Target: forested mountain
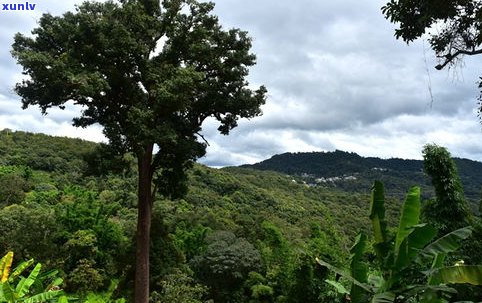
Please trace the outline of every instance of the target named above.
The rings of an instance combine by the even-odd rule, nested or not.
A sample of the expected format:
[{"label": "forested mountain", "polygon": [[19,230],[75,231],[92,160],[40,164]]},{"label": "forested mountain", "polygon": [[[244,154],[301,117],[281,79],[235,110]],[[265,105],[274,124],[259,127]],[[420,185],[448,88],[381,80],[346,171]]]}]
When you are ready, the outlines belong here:
[{"label": "forested mountain", "polygon": [[[308,182],[315,171],[297,169],[287,161],[291,174],[240,167],[216,169],[197,164],[189,172],[189,192],[183,199],[169,200],[156,197],[154,204],[151,249],[151,302],[252,302],[340,302],[340,297],[325,280],[334,277],[328,270],[317,265],[315,261],[316,256],[342,268],[347,268],[352,240],[359,231],[371,232],[369,213],[371,180],[366,180],[367,188],[357,192],[345,190],[339,186],[310,186]],[[45,270],[58,269],[62,289],[77,302],[126,302],[110,300],[111,296],[132,301],[135,243],[134,239],[137,217],[136,200],[136,165],[133,157],[116,155],[106,146],[81,140],[2,130],[0,137],[0,258],[8,251],[14,251],[14,264],[32,258],[43,264]],[[396,226],[402,200],[393,195],[385,200],[387,226]],[[354,154],[336,152],[339,162],[347,154],[351,169],[340,168],[337,172],[349,174],[365,160]],[[391,166],[382,166],[372,158],[372,166],[404,173],[402,160],[394,160]],[[50,281],[44,277],[35,286]],[[409,161],[415,168],[418,161]]]},{"label": "forested mountain", "polygon": [[[379,180],[383,182],[389,193],[401,197],[410,186],[417,185],[422,186],[422,197],[428,198],[433,196],[433,189],[429,178],[423,171],[423,160],[409,160],[396,158],[386,159],[359,156],[358,154],[336,150],[331,152],[284,153],[272,156],[271,158],[255,164],[241,166],[261,170],[267,170],[280,172],[299,177],[307,183],[313,185],[329,187],[336,187],[342,190],[352,192],[368,192],[374,180]],[[466,159],[454,158],[463,184],[466,197],[472,204],[474,209],[478,208],[482,186],[482,163]]]}]

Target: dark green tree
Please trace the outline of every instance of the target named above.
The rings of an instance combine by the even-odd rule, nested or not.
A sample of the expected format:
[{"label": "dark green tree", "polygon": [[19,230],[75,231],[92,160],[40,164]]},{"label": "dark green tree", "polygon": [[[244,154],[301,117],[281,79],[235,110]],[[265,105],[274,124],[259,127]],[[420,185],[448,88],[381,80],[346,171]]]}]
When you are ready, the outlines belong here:
[{"label": "dark green tree", "polygon": [[25,193],[28,189],[28,185],[24,178],[14,174],[10,174],[6,175],[0,176],[0,206],[22,203],[25,198]]},{"label": "dark green tree", "polygon": [[58,266],[57,247],[55,244],[55,237],[60,227],[56,220],[54,212],[48,209],[41,208],[34,205],[25,206],[23,205],[14,204],[6,207],[0,207],[0,251],[4,252],[9,251],[15,251],[18,260],[34,258],[40,261],[48,267],[54,266]]},{"label": "dark green tree", "polygon": [[261,114],[260,107],[265,101],[266,88],[250,89],[245,78],[248,74],[248,67],[255,64],[255,56],[250,53],[251,41],[246,32],[237,29],[223,30],[216,16],[210,14],[215,4],[186,0],[125,0],[119,2],[107,1],[102,3],[86,2],[78,7],[75,12],[68,12],[61,16],[43,15],[31,35],[16,34],[12,53],[29,77],[14,88],[21,97],[24,108],[37,104],[45,115],[51,107],[64,108],[67,102],[81,106],[82,113],[72,121],[75,126],[85,127],[97,123],[103,126],[103,131],[112,146],[120,152],[131,152],[137,157],[138,173],[138,212],[135,302],[147,302],[149,294],[149,248],[152,205],[156,191],[167,197],[176,198],[185,192],[186,171],[195,159],[204,155],[206,146],[200,134],[204,120],[211,116],[220,122],[219,131],[224,135],[237,126],[238,118],[250,118]]},{"label": "dark green tree", "polygon": [[202,254],[193,258],[191,262],[192,267],[195,272],[198,279],[210,287],[211,291],[211,296],[215,302],[245,302],[239,297],[243,297],[241,293],[243,284],[248,278],[248,274],[252,271],[259,271],[261,268],[261,257],[259,252],[253,245],[243,238],[237,238],[233,233],[226,231],[216,231],[206,237],[207,248]]},{"label": "dark green tree", "polygon": [[469,225],[471,223],[468,205],[464,195],[462,184],[459,177],[456,166],[447,149],[433,144],[427,144],[422,151],[424,160],[424,170],[430,177],[435,190],[436,198],[431,200],[427,201],[423,208],[423,217],[426,222],[437,228],[440,236],[459,228]]}]

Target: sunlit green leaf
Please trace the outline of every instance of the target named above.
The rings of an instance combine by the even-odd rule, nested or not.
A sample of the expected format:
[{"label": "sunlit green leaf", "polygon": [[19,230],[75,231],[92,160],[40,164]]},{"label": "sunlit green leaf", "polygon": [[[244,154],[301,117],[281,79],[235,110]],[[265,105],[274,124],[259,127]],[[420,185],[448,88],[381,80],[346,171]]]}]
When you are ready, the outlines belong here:
[{"label": "sunlit green leaf", "polygon": [[444,267],[437,269],[432,272],[432,275],[440,280],[444,283],[467,283],[475,285],[482,285],[482,265],[463,265],[457,266]]},{"label": "sunlit green leaf", "polygon": [[340,283],[336,281],[326,279],[325,282],[335,287],[336,291],[341,294],[349,294],[350,292]]}]

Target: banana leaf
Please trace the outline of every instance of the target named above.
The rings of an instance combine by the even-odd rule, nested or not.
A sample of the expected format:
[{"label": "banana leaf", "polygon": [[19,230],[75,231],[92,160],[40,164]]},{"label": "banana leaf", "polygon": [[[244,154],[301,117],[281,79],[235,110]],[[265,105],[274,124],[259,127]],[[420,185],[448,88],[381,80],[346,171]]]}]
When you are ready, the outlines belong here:
[{"label": "banana leaf", "polygon": [[[436,270],[434,269],[441,268],[444,264],[444,262],[446,258],[446,254],[441,253],[436,255],[432,263],[431,270]],[[429,274],[428,280],[428,284],[431,285],[437,285],[441,284],[441,283],[440,279],[435,277],[431,274]]]},{"label": "banana leaf", "polygon": [[63,295],[61,296],[60,296],[57,302],[58,303],[68,303],[69,301],[67,296]]},{"label": "banana leaf", "polygon": [[3,296],[7,302],[15,302],[16,298],[14,290],[12,288],[8,282],[8,281],[1,283],[2,290],[3,292]]},{"label": "banana leaf", "polygon": [[452,284],[461,283],[467,283],[475,285],[482,285],[482,265],[463,265],[459,266],[454,266],[444,267],[432,270],[429,272],[435,277],[433,278],[438,279],[444,283],[454,283]]},{"label": "banana leaf", "polygon": [[9,277],[9,282],[11,282],[12,283],[14,279],[18,277],[25,269],[29,267],[34,263],[34,259],[30,259],[30,260],[20,263],[13,271]]},{"label": "banana leaf", "polygon": [[442,285],[420,285],[416,284],[418,285],[410,285],[404,288],[400,289],[399,293],[405,297],[406,298],[415,297],[415,296],[429,292],[438,293],[445,293],[456,294],[457,292],[455,289],[446,285],[440,284]]},{"label": "banana leaf", "polygon": [[0,282],[2,283],[8,280],[9,275],[11,266],[13,261],[13,253],[14,252],[10,251],[5,256],[0,259]]},{"label": "banana leaf", "polygon": [[423,256],[431,256],[435,257],[438,254],[444,254],[456,251],[460,246],[460,240],[466,239],[470,236],[472,232],[472,228],[470,227],[465,227],[454,231],[440,238],[428,245],[419,253]]},{"label": "banana leaf", "polygon": [[379,181],[375,181],[372,190],[372,198],[370,208],[370,215],[369,217],[372,223],[373,230],[375,243],[373,245],[378,257],[381,262],[386,258],[388,254],[390,249],[388,245],[387,236],[387,223],[385,219],[384,194],[384,189],[383,184]]},{"label": "banana leaf", "polygon": [[340,283],[336,281],[326,279],[325,282],[335,287],[337,293],[342,294],[350,294],[350,292]]},{"label": "banana leaf", "polygon": [[33,296],[29,298],[24,300],[24,303],[39,303],[46,302],[63,294],[63,291],[59,290],[57,291],[49,291],[38,294]]},{"label": "banana leaf", "polygon": [[419,253],[435,236],[437,232],[435,228],[425,224],[418,224],[410,228],[410,232],[401,244],[395,262],[395,269],[399,271],[408,266],[415,260]]},{"label": "banana leaf", "polygon": [[399,225],[395,240],[395,245],[394,250],[395,256],[397,256],[402,243],[408,236],[412,232],[411,228],[419,223],[420,211],[421,211],[420,196],[420,188],[415,186],[410,189],[408,193],[402,209]]},{"label": "banana leaf", "polygon": [[30,288],[35,282],[40,271],[42,266],[39,262],[30,273],[28,277],[26,278],[21,279],[16,288],[16,292],[19,298],[23,297],[26,293],[28,293],[30,289]]},{"label": "banana leaf", "polygon": [[[350,260],[350,264],[351,276],[358,281],[362,283],[367,283],[368,279],[368,266],[363,260],[363,254],[365,250],[367,240],[367,236],[362,233],[357,235],[354,244],[350,250],[351,255]],[[351,297],[354,302],[361,302],[363,297],[366,295],[366,291],[360,287],[355,284],[353,284],[351,288]]]},{"label": "banana leaf", "polygon": [[373,296],[371,301],[369,302],[372,303],[393,303],[395,299],[395,294],[391,292],[383,292],[385,293],[376,294]]},{"label": "banana leaf", "polygon": [[356,285],[367,291],[372,293],[374,292],[370,287],[370,286],[355,279],[349,274],[342,270],[318,258],[315,258],[316,262],[320,265],[325,267],[346,279],[347,280]]}]

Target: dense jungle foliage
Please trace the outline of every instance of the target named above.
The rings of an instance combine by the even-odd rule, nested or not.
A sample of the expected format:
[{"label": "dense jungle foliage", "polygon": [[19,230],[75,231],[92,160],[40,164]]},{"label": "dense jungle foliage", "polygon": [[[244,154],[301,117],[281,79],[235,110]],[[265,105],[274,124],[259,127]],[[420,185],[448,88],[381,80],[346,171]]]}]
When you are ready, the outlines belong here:
[{"label": "dense jungle foliage", "polygon": [[[151,249],[151,302],[346,302],[350,294],[342,294],[327,279],[348,288],[351,282],[343,278],[338,280],[332,271],[316,263],[315,258],[319,258],[338,268],[349,269],[352,243],[359,231],[372,235],[369,188],[360,192],[346,191],[338,187],[310,186],[299,177],[275,172],[236,167],[216,169],[196,164],[189,174],[189,193],[185,198],[176,201],[155,199]],[[13,267],[33,258],[25,272],[32,273],[38,267],[33,264],[43,264],[36,284],[40,294],[63,289],[62,296],[52,299],[86,302],[127,302],[132,300],[135,252],[136,206],[136,166],[132,157],[112,154],[107,146],[79,140],[5,130],[0,132],[0,258],[13,250]],[[403,200],[389,195],[388,188],[385,203],[387,226],[397,225]],[[473,240],[474,245],[467,245],[454,257],[475,264],[482,264],[482,253],[473,246],[481,244]],[[481,289],[466,286],[458,289],[459,299],[476,301]],[[365,246],[363,260],[376,270],[375,252],[370,244]],[[470,219],[475,235],[481,235],[479,218],[475,216]],[[419,274],[407,275],[404,281],[414,284],[413,279],[423,279]],[[447,262],[456,262],[448,257]],[[375,240],[368,238],[368,244]],[[12,278],[12,285],[18,282]]]}]

